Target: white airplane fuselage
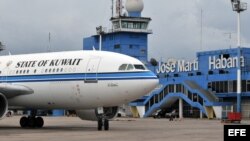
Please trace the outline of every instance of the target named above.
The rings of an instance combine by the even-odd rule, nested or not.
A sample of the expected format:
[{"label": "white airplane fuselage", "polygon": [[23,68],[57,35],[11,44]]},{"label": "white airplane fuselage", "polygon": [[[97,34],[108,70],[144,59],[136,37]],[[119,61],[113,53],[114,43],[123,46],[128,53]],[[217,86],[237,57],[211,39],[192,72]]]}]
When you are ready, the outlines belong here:
[{"label": "white airplane fuselage", "polygon": [[121,54],[102,51],[72,51],[68,52],[46,53],[21,55],[0,56],[0,84],[7,84],[8,87],[12,85],[24,86],[34,91],[33,93],[10,96],[2,92],[7,98],[9,107],[18,107],[22,109],[88,109],[100,107],[106,107],[115,106],[132,101],[152,91],[158,84],[158,79],[151,71],[147,70],[141,62],[134,58]]}]

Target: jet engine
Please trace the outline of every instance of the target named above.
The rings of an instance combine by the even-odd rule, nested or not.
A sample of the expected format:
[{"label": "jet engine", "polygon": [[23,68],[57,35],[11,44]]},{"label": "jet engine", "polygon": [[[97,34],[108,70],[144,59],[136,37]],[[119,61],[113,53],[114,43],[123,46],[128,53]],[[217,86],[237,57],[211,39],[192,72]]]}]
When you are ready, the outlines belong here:
[{"label": "jet engine", "polygon": [[[98,114],[97,109],[90,109],[86,110],[76,110],[76,112],[79,118],[81,118],[83,120],[89,120],[96,121],[100,118],[101,118],[102,115],[100,114]],[[103,110],[103,114],[106,118],[107,119],[111,119],[115,117],[117,115],[118,111],[118,107],[104,107]]]},{"label": "jet engine", "polygon": [[5,96],[0,93],[0,119],[4,117],[8,110],[8,102]]}]

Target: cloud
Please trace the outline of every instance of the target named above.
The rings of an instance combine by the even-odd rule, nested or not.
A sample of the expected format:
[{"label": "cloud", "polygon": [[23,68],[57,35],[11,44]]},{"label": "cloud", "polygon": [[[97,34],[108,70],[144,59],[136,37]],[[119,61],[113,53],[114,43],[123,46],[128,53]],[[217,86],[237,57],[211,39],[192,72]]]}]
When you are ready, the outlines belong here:
[{"label": "cloud", "polygon": [[[195,58],[195,53],[198,51],[222,49],[236,46],[236,13],[232,11],[231,4],[229,0],[192,0],[184,1],[182,0],[168,1],[154,0],[156,1],[145,0],[145,5],[144,15],[150,15],[153,19],[151,26],[154,32],[154,34],[150,36],[149,41],[150,51],[150,56],[158,58],[162,57],[167,59],[168,58]],[[250,22],[249,15],[249,11],[245,11],[247,12],[242,13],[242,42],[243,46],[249,46],[250,41],[249,37],[250,35],[249,29],[246,25]],[[201,47],[201,8],[202,10],[202,32],[202,50]],[[232,34],[230,40],[228,32]],[[250,2],[249,0],[245,0],[245,2]],[[154,5],[154,3],[158,3],[158,5]]]},{"label": "cloud", "polygon": [[[51,40],[52,50],[58,51],[65,50],[78,50],[82,49],[82,38],[91,35],[95,33],[95,27],[100,24],[105,25],[108,21],[111,14],[108,3],[106,3],[106,0],[100,0],[93,2],[93,0],[35,0],[0,0],[0,40],[6,44],[8,50],[16,54],[24,53],[43,52],[47,51],[48,43],[48,39],[49,31],[51,34]],[[108,8],[103,7],[103,5],[107,5]]]},{"label": "cloud", "polygon": [[[48,47],[48,34],[51,33],[51,40],[52,50],[56,51],[69,50],[77,50],[82,49],[82,38],[95,34],[95,27],[102,25],[106,27],[111,27],[109,19],[111,15],[111,9],[110,11],[111,2],[107,0],[19,0],[0,0],[0,39],[13,54],[40,52],[45,52]],[[195,53],[201,50],[200,40],[201,38],[201,9],[203,9],[203,50],[211,50],[225,48],[229,48],[230,44],[236,46],[236,14],[232,11],[230,1],[228,0],[176,0],[172,1],[168,0],[144,0],[144,6],[143,16],[152,18],[150,26],[154,34],[149,35],[149,56],[157,58],[195,58]],[[250,30],[248,26],[250,22],[250,11],[242,12],[242,43],[246,46],[250,46]],[[232,33],[231,41],[226,33]],[[250,3],[250,0],[243,1]]]}]

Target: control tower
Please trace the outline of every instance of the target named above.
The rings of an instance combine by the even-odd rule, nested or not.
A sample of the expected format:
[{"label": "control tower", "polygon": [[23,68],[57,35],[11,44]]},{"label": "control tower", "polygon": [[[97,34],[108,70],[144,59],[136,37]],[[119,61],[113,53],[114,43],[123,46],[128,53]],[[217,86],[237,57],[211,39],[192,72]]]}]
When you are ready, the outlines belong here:
[{"label": "control tower", "polygon": [[122,0],[116,0],[115,3],[112,0],[112,4],[115,8],[112,6],[112,11],[115,9],[115,14],[112,13],[111,21],[112,25],[111,29],[107,30],[101,26],[97,27],[97,34],[83,39],[83,49],[86,50],[94,50],[92,49],[100,50],[116,52],[124,54],[129,55],[138,59],[145,63],[148,61],[148,34],[152,34],[152,30],[148,30],[148,26],[152,18],[146,17],[142,17],[141,14],[143,10],[144,5],[142,0],[126,0],[125,5]]}]

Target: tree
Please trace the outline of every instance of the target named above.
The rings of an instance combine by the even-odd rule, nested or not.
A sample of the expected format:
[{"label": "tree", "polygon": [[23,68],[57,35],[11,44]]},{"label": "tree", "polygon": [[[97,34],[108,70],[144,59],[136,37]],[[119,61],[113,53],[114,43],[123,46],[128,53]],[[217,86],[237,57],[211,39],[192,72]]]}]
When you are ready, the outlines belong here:
[{"label": "tree", "polygon": [[154,71],[155,73],[155,68],[158,64],[157,60],[155,58],[151,58],[150,60],[150,64],[154,67]]},{"label": "tree", "polygon": [[156,59],[155,58],[151,58],[150,61],[151,65],[155,67],[159,64],[158,63]]}]

